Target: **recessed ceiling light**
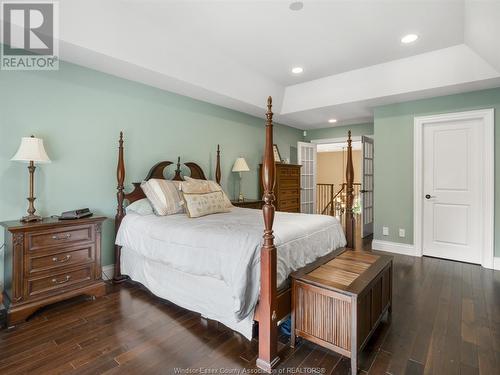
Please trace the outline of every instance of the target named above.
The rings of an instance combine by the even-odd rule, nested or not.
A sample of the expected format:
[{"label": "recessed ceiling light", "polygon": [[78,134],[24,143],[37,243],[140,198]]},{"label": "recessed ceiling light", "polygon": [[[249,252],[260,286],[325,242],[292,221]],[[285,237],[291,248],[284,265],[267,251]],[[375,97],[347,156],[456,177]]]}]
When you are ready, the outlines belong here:
[{"label": "recessed ceiling light", "polygon": [[405,44],[413,43],[414,42],[418,39],[418,35],[414,34],[408,34],[401,38],[401,42]]},{"label": "recessed ceiling light", "polygon": [[337,121],[337,119],[333,118],[331,119],[329,119],[328,122],[331,123],[336,123]]},{"label": "recessed ceiling light", "polygon": [[291,71],[292,71],[293,74],[301,74],[303,72],[303,68],[298,66],[297,67],[293,67]]},{"label": "recessed ceiling light", "polygon": [[303,2],[299,1],[293,1],[289,6],[290,10],[294,11],[298,11],[302,9],[304,5]]}]

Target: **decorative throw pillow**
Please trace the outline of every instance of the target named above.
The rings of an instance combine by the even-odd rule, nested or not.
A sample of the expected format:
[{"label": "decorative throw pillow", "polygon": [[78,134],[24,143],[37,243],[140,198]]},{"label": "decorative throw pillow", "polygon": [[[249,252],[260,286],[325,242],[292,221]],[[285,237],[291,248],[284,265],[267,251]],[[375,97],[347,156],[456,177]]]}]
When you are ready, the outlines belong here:
[{"label": "decorative throw pillow", "polygon": [[195,179],[188,177],[184,177],[185,179],[186,180],[182,182],[181,187],[181,191],[184,193],[193,194],[197,194],[213,192],[210,187],[207,180],[201,180]]},{"label": "decorative throw pillow", "polygon": [[185,206],[188,217],[193,218],[204,216],[211,214],[218,213],[228,212],[230,211],[226,206],[224,198],[224,193],[221,191],[215,191],[217,192],[199,193],[183,193],[184,203],[185,201]]},{"label": "decorative throw pillow", "polygon": [[141,182],[141,187],[154,209],[156,214],[162,216],[183,212],[183,207],[184,203],[180,194],[178,183],[171,181],[160,179],[151,179],[142,183]]},{"label": "decorative throw pillow", "polygon": [[232,208],[233,206],[230,200],[226,194],[223,190],[221,186],[214,181],[208,180],[203,180],[191,178],[186,176],[184,181],[181,185],[181,189],[183,193],[199,193],[218,192],[222,192],[226,208]]},{"label": "decorative throw pillow", "polygon": [[154,214],[154,211],[152,206],[150,202],[147,198],[144,198],[134,202],[126,207],[126,212],[127,214],[133,212],[140,215],[149,215]]}]

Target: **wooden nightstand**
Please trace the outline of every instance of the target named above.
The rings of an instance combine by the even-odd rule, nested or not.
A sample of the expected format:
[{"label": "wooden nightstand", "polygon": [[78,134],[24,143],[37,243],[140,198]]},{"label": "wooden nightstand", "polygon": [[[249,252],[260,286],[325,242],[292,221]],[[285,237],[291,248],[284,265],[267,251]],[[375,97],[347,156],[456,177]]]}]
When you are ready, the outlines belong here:
[{"label": "wooden nightstand", "polygon": [[91,217],[84,219],[59,221],[51,218],[39,222],[25,223],[14,221],[0,223],[5,228],[5,240],[6,246],[4,268],[4,303],[8,309],[8,322],[9,326],[23,321],[41,307],[78,295],[84,294],[96,297],[105,295],[105,285],[101,277],[101,226],[106,217]]},{"label": "wooden nightstand", "polygon": [[258,209],[262,209],[263,203],[265,203],[261,200],[249,199],[245,199],[244,201],[232,200],[231,202],[234,206],[244,208]]}]

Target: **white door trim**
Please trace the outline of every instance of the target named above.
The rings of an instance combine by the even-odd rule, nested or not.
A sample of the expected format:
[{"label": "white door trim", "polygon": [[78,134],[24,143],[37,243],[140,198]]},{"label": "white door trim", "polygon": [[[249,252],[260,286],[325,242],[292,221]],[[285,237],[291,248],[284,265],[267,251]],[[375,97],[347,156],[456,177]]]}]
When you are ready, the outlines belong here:
[{"label": "white door trim", "polygon": [[494,250],[494,109],[485,109],[462,112],[418,117],[414,117],[414,238],[415,254],[422,257],[423,243],[423,232],[422,228],[423,212],[422,208],[423,202],[423,128],[426,123],[431,123],[470,119],[479,119],[483,120],[484,126],[484,136],[483,140],[484,148],[476,151],[483,153],[484,160],[483,165],[483,173],[484,179],[482,184],[483,202],[482,213],[483,211],[483,228],[482,233],[483,243],[481,257],[481,265],[486,268],[493,268]]},{"label": "white door trim", "polygon": [[[300,141],[296,143],[298,152],[297,159],[298,164],[302,165],[302,147],[313,149],[312,170],[312,213],[316,213],[316,205],[317,173],[317,144],[309,142],[304,142]],[[305,165],[300,170],[300,192],[301,196],[300,203],[300,211],[302,214],[302,207],[304,203],[302,200],[302,193],[304,189],[302,179],[304,175],[304,171]]]},{"label": "white door trim", "polygon": [[[347,141],[347,137],[340,137],[336,138],[332,138],[316,139],[310,141],[310,143],[322,144],[337,143],[346,143]],[[363,136],[352,136],[351,139],[353,142],[357,141],[361,141],[362,137]],[[364,135],[367,137],[374,139],[374,135]]]},{"label": "white door trim", "polygon": [[[373,138],[362,136],[361,165],[361,187],[364,192],[360,195],[359,199],[361,202],[361,237],[364,238],[373,233],[374,221],[374,169],[374,142]],[[368,215],[372,219],[367,223],[365,222]],[[371,148],[371,154],[367,156],[367,150]],[[367,168],[368,164],[372,167]],[[370,200],[371,205],[367,204]],[[372,182],[367,184],[368,181]],[[371,169],[368,172],[367,169]]]},{"label": "white door trim", "polygon": [[500,257],[495,257],[494,260],[493,265],[493,269],[498,270],[500,270]]}]

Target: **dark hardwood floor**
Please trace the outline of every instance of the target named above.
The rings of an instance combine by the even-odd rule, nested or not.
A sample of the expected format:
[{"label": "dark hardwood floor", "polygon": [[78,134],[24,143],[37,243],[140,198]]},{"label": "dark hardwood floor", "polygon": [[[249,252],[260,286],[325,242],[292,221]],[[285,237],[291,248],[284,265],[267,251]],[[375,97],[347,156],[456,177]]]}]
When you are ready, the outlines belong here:
[{"label": "dark hardwood floor", "polygon": [[[198,369],[226,369],[211,374],[237,374],[236,369],[255,369],[256,344],[248,342],[239,335],[212,321],[207,321],[196,314],[154,297],[144,290],[130,283],[119,287],[109,286],[109,295],[94,300],[79,298],[48,307],[38,313],[27,322],[14,328],[0,332],[0,374],[183,374],[182,369],[192,368],[192,373],[202,373]],[[394,308],[391,322],[385,320],[360,355],[360,372],[370,374],[500,374],[500,272],[483,269],[479,266],[430,258],[416,258],[396,255],[394,267]],[[288,349],[286,358],[279,367],[282,374],[310,374],[312,368],[323,374],[349,374],[349,360],[319,347],[302,341],[294,350]],[[369,242],[365,241],[359,247],[366,247]]]}]

